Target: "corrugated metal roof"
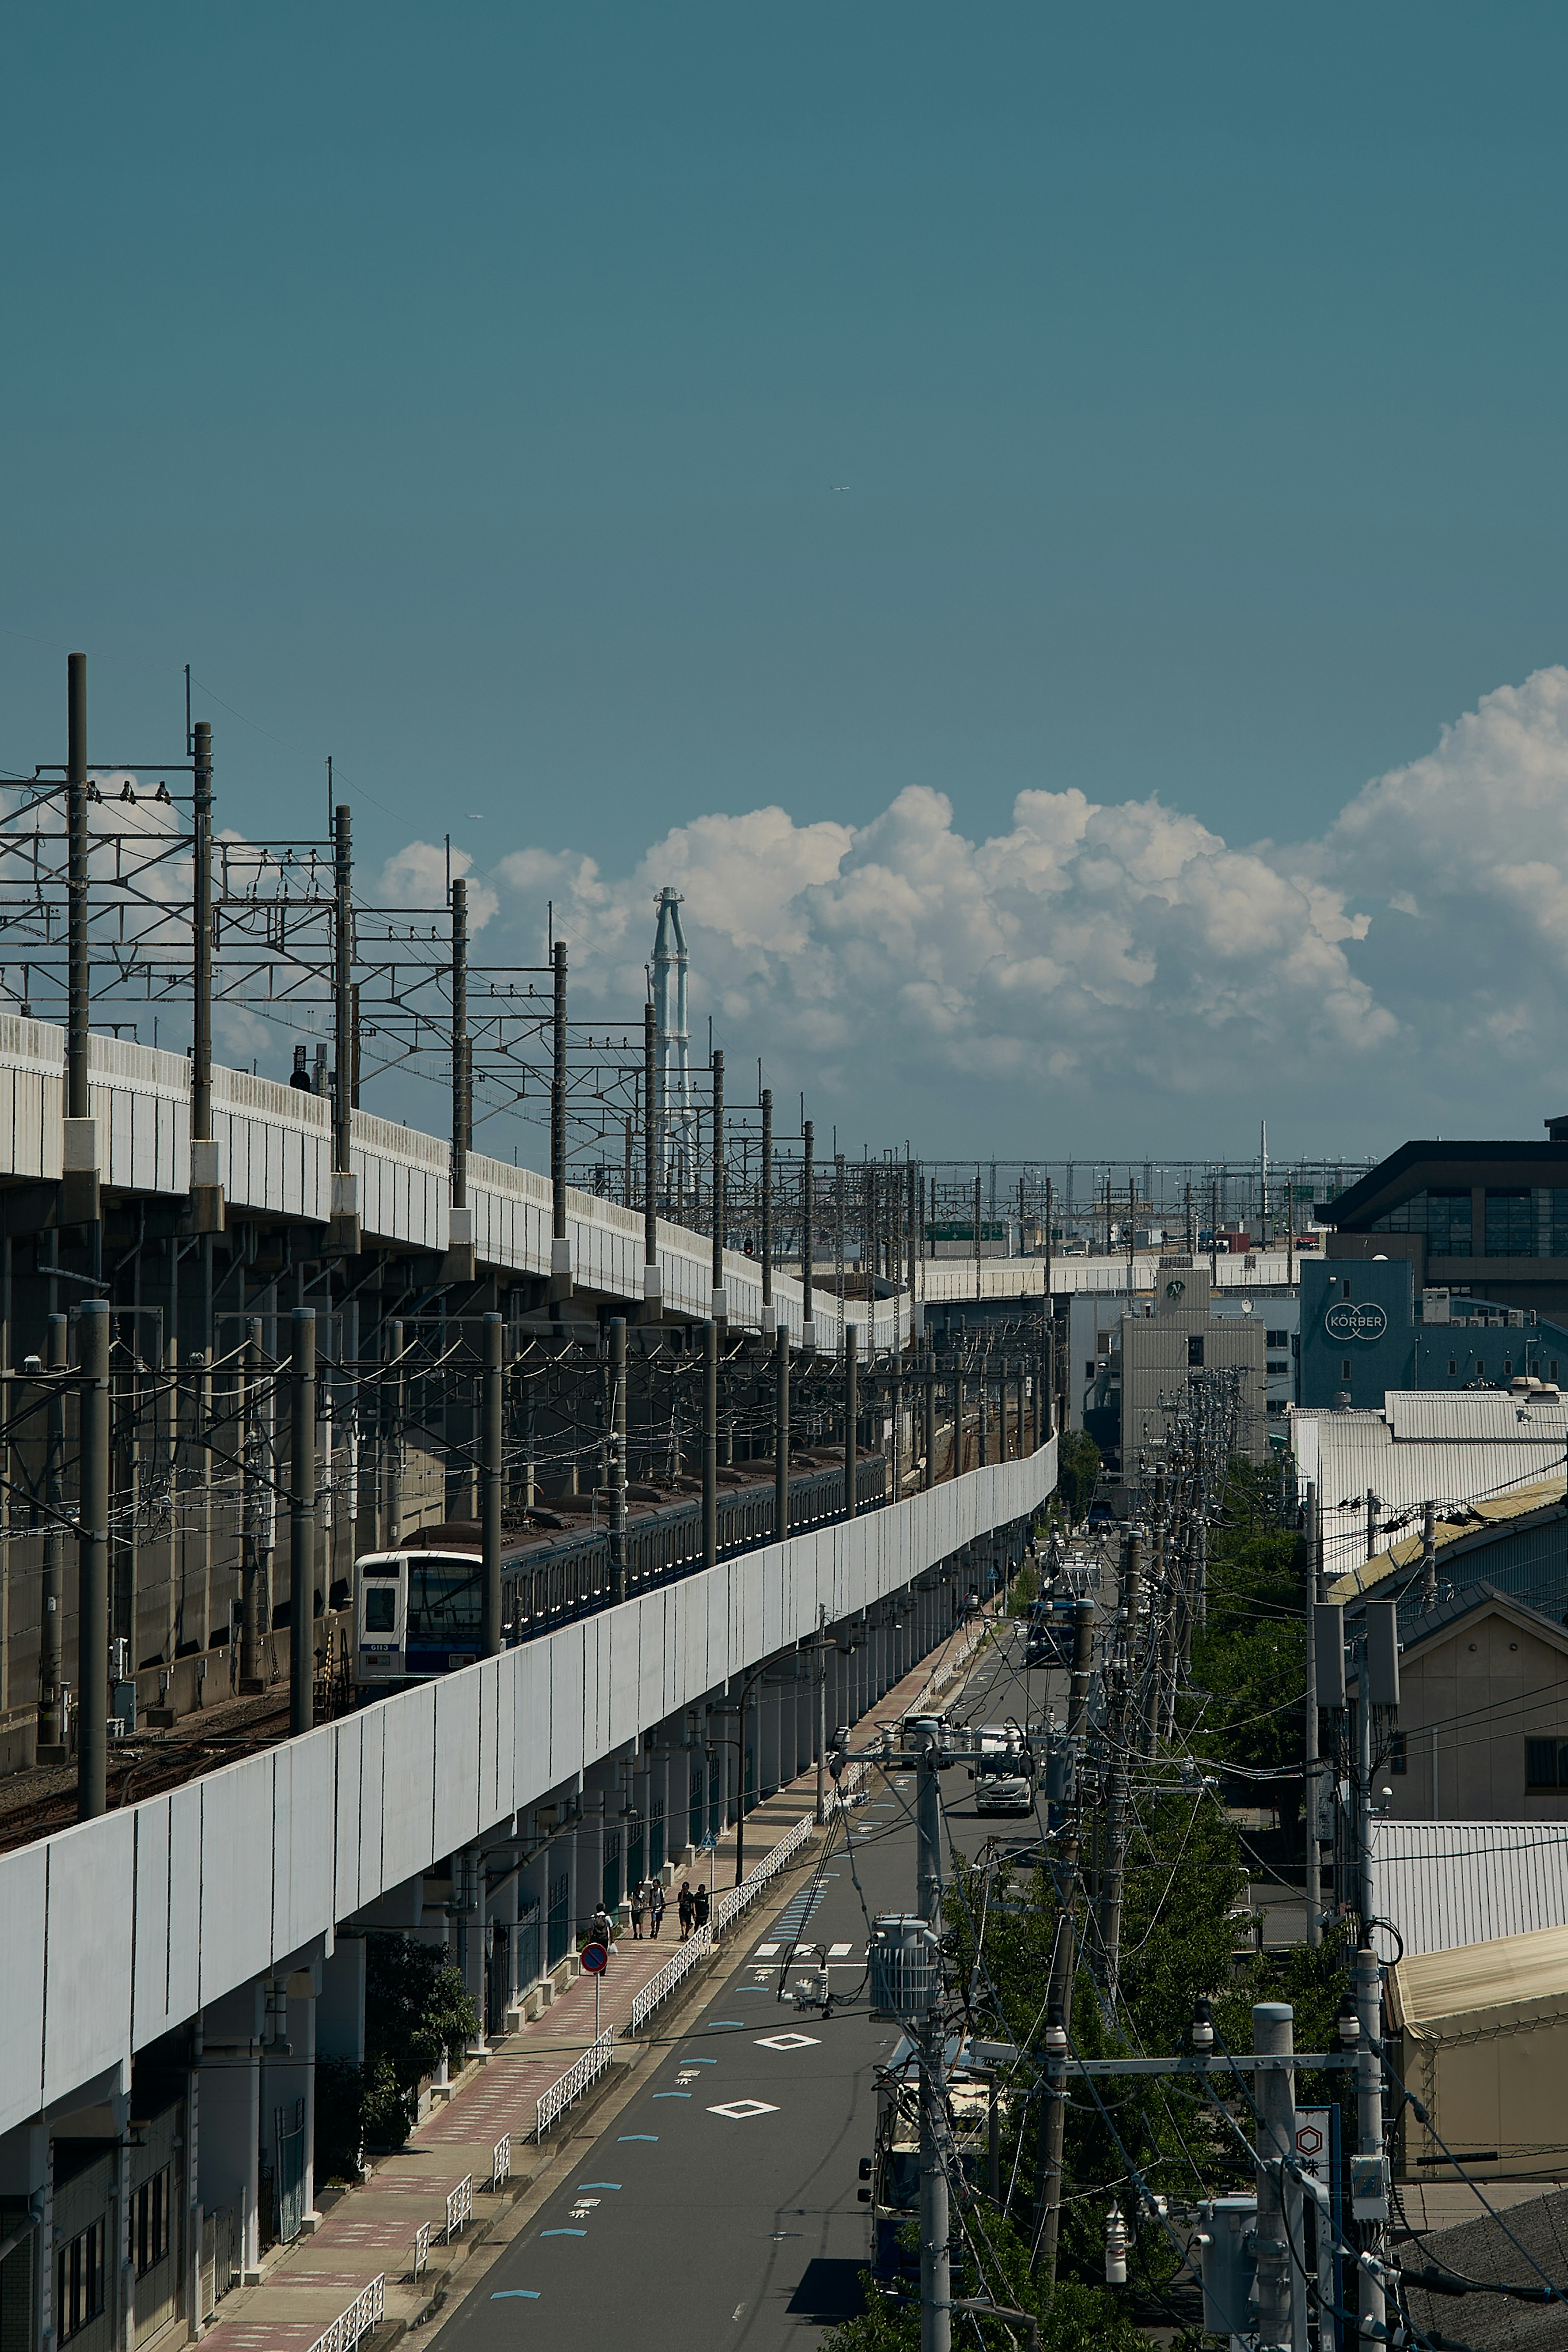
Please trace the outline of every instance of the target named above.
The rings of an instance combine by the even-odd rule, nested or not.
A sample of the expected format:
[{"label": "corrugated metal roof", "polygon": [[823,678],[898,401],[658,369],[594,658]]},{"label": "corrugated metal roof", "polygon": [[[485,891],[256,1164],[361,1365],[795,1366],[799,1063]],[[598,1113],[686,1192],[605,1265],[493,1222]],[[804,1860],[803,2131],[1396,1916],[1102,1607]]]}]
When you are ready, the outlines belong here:
[{"label": "corrugated metal roof", "polygon": [[[1511,1398],[1472,1392],[1444,1398],[1434,1392],[1415,1402],[1433,1409],[1430,1414],[1405,1415],[1406,1395],[1391,1393],[1386,1404],[1397,1419],[1439,1427],[1446,1417],[1452,1433],[1445,1437],[1396,1439],[1389,1419],[1370,1412],[1300,1412],[1292,1416],[1293,1444],[1300,1478],[1317,1484],[1327,1575],[1342,1575],[1365,1560],[1366,1491],[1377,1496],[1379,1531],[1387,1532],[1390,1519],[1415,1518],[1425,1502],[1467,1505],[1516,1493],[1562,1466],[1567,1449],[1562,1404],[1528,1406],[1531,1420],[1520,1421]],[[1485,1435],[1487,1425],[1498,1426],[1491,1409],[1500,1402],[1506,1408],[1513,1433],[1498,1438]]]},{"label": "corrugated metal roof", "polygon": [[1373,1862],[1376,1912],[1398,1928],[1407,1958],[1471,1946],[1568,1926],[1568,1822],[1426,1822],[1377,1820],[1373,1822]]},{"label": "corrugated metal roof", "polygon": [[1388,1391],[1384,1412],[1396,1444],[1415,1441],[1520,1443],[1534,1438],[1563,1438],[1568,1421],[1562,1397],[1526,1393],[1517,1397],[1508,1390],[1454,1391]]},{"label": "corrugated metal roof", "polygon": [[1568,2007],[1568,1931],[1567,1927],[1542,1930],[1406,1958],[1391,1971],[1390,1986],[1396,2023],[1408,2030],[1523,2004],[1540,2005],[1542,2014]]},{"label": "corrugated metal roof", "polygon": [[[1563,1475],[1531,1482],[1503,1495],[1484,1497],[1466,1506],[1462,1518],[1437,1518],[1434,1533],[1439,1558],[1447,1548],[1462,1543],[1478,1548],[1489,1532],[1502,1536],[1520,1519],[1563,1504],[1566,1491]],[[1418,1534],[1397,1541],[1371,1559],[1344,1570],[1328,1588],[1329,1600],[1344,1605],[1375,1587],[1383,1578],[1420,1562],[1424,1538]],[[1357,1502],[1357,1533],[1364,1541],[1364,1505]]]}]

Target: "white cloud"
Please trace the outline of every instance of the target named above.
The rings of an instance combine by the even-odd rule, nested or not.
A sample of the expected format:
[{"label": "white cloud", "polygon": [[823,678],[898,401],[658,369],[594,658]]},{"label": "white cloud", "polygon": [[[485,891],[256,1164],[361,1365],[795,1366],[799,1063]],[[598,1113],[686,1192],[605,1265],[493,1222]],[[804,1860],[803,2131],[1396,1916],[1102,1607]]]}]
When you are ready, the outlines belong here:
[{"label": "white cloud", "polygon": [[[694,1034],[710,1013],[734,1062],[761,1052],[778,1088],[803,1088],[855,1133],[918,1132],[925,1150],[1113,1149],[1118,1140],[1234,1146],[1258,1115],[1300,1126],[1300,1143],[1355,1148],[1395,1140],[1405,1121],[1473,1132],[1502,1113],[1532,1120],[1568,1083],[1556,1000],[1568,963],[1568,669],[1552,668],[1491,696],[1443,733],[1434,752],[1366,785],[1318,842],[1236,847],[1158,796],[1099,806],[1076,789],[1020,792],[1005,834],[972,839],[946,794],[910,786],[866,826],[796,823],[779,806],[701,816],[647,847],[550,850],[524,844],[501,858],[472,893],[521,960],[541,961],[549,899],[556,934],[568,940],[575,1000],[599,1014],[637,1014],[660,887],[680,889],[689,945]],[[390,863],[384,888],[439,896],[443,853],[416,842]]]}]

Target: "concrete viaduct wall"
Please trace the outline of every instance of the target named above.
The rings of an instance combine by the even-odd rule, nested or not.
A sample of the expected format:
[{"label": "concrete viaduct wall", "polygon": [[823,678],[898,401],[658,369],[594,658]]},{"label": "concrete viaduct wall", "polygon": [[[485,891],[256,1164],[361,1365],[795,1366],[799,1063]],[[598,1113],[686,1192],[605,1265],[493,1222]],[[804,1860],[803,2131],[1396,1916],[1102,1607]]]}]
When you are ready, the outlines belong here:
[{"label": "concrete viaduct wall", "polygon": [[1029,1458],[975,1471],[868,1516],[743,1556],[365,1709],[173,1792],[63,1832],[0,1861],[0,2135],[117,2074],[123,2088],[132,2052],[320,1940],[330,1949],[334,1926],[727,1680],[814,1632],[822,1608],[831,1624],[892,1594],[971,1541],[1029,1515],[1055,1487],[1055,1441]]}]

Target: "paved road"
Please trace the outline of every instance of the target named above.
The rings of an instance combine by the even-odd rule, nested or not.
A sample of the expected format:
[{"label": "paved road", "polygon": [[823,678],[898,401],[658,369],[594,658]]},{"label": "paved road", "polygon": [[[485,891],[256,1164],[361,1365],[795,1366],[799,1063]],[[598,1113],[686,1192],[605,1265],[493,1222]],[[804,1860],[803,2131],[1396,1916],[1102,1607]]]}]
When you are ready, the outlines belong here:
[{"label": "paved road", "polygon": [[[851,1852],[839,1843],[773,1931],[760,1932],[746,1964],[685,2032],[675,2034],[636,2095],[584,2154],[584,2159],[443,2326],[451,2352],[489,2352],[526,2343],[633,2344],[637,2352],[734,2347],[736,2352],[773,2352],[859,2307],[858,2273],[868,2258],[868,2210],[857,2201],[858,2159],[871,2151],[875,2109],[874,2068],[892,2053],[898,2030],[868,2017],[863,1990],[868,1917],[914,1904],[913,1780],[893,1775],[852,1816]],[[1001,1720],[1045,1699],[1047,1678],[989,1658],[966,1691],[961,1712],[973,1721]],[[826,2021],[778,1999],[782,1965],[797,1937],[826,1952],[835,1990],[850,2004]],[[985,1834],[1015,1825],[973,1816],[971,1788],[960,1770],[943,1779],[955,1842],[972,1853]]]}]

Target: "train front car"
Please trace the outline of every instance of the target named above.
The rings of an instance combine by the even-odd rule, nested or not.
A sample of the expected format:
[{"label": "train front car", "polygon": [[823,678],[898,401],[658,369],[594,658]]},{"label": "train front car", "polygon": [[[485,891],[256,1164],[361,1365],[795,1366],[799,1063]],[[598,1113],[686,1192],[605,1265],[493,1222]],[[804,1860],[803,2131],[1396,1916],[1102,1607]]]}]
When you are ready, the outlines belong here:
[{"label": "train front car", "polygon": [[363,1556],[356,1563],[355,1680],[367,1691],[397,1682],[438,1676],[471,1663],[479,1655],[481,1538],[478,1522],[452,1522],[416,1529],[395,1549]]}]

